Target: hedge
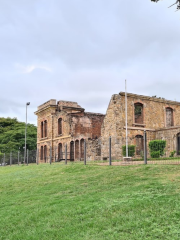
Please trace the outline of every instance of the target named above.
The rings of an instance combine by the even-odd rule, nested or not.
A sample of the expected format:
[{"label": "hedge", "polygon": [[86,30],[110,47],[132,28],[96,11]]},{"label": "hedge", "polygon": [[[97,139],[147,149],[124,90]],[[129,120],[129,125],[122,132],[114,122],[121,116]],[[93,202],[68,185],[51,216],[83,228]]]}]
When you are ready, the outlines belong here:
[{"label": "hedge", "polygon": [[150,154],[152,158],[157,158],[158,154],[159,156],[159,157],[164,155],[164,150],[166,146],[166,141],[164,140],[154,140],[149,142]]},{"label": "hedge", "polygon": [[[135,154],[135,145],[128,145],[128,155],[129,157],[133,157]],[[122,146],[123,156],[126,156],[126,145],[124,145]]]}]

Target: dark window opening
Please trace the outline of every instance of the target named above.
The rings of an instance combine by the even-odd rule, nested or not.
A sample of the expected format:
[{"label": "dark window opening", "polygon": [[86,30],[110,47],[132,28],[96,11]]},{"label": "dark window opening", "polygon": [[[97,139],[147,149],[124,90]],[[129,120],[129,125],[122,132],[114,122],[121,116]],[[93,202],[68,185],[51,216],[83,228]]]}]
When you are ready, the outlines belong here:
[{"label": "dark window opening", "polygon": [[43,138],[43,122],[41,122],[41,138]]},{"label": "dark window opening", "polygon": [[41,154],[40,159],[43,160],[43,146],[41,146]]},{"label": "dark window opening", "polygon": [[138,135],[134,138],[136,138],[136,155],[143,155],[143,145],[144,147],[143,140],[143,136],[142,135]]},{"label": "dark window opening", "polygon": [[63,158],[62,147],[62,143],[59,143],[58,146],[58,160],[64,159]]},{"label": "dark window opening", "polygon": [[70,144],[70,160],[74,161],[74,141],[71,141]]},{"label": "dark window opening", "polygon": [[62,118],[59,118],[58,121],[58,135],[62,134]]},{"label": "dark window opening", "polygon": [[47,137],[47,121],[45,119],[44,124],[44,137]]},{"label": "dark window opening", "polygon": [[177,136],[177,155],[180,155],[180,133],[178,133]]},{"label": "dark window opening", "polygon": [[45,144],[44,149],[44,159],[46,163],[47,157],[47,146]]},{"label": "dark window opening", "polygon": [[135,123],[139,124],[143,124],[143,104],[139,103],[135,103],[137,104],[134,104],[134,113]]},{"label": "dark window opening", "polygon": [[79,159],[79,140],[76,140],[75,143],[75,159]]},{"label": "dark window opening", "polygon": [[82,161],[84,158],[84,139],[81,139],[80,142],[80,157]]}]

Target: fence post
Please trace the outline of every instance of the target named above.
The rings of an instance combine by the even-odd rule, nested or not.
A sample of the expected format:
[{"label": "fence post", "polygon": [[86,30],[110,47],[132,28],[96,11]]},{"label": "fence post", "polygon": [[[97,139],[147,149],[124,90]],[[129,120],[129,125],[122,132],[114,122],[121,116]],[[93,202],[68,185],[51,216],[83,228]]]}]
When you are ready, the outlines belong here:
[{"label": "fence post", "polygon": [[54,152],[55,159],[55,163],[56,161],[56,146],[55,149],[55,154]]},{"label": "fence post", "polygon": [[111,165],[111,135],[109,138],[109,165]]},{"label": "fence post", "polygon": [[86,165],[86,140],[84,140],[84,165]]},{"label": "fence post", "polygon": [[5,154],[4,152],[4,156],[3,163],[5,167]]},{"label": "fence post", "polygon": [[50,147],[50,164],[51,166],[52,156],[52,147]]},{"label": "fence post", "polygon": [[19,150],[18,152],[18,167],[19,165]]},{"label": "fence post", "polygon": [[39,155],[39,151],[37,147],[36,158],[36,162],[38,166]]},{"label": "fence post", "polygon": [[67,164],[67,143],[65,146],[65,164]]},{"label": "fence post", "polygon": [[147,164],[147,134],[145,130],[144,133],[144,164]]},{"label": "fence post", "polygon": [[28,160],[29,154],[29,150],[27,148],[27,167],[28,165]]},{"label": "fence post", "polygon": [[10,167],[12,164],[12,152],[10,152]]}]

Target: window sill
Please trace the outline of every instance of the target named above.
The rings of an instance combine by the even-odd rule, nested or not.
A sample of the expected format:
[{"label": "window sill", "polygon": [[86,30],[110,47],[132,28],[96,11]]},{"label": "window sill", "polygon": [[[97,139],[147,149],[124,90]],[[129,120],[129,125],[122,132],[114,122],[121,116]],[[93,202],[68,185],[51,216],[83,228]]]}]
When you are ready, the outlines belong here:
[{"label": "window sill", "polygon": [[133,123],[132,125],[136,127],[136,126],[139,127],[145,127],[146,125],[145,124]]},{"label": "window sill", "polygon": [[45,138],[40,138],[40,140],[45,140],[49,138],[47,137],[43,137]]}]

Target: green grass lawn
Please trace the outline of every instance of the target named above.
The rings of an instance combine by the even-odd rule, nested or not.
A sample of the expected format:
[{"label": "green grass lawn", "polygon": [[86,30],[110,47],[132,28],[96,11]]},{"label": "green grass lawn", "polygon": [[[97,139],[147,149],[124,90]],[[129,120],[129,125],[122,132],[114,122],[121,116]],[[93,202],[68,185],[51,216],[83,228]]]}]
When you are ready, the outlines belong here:
[{"label": "green grass lawn", "polygon": [[180,240],[180,166],[162,165],[113,166],[83,165],[83,163],[70,164],[66,165],[59,163],[51,165],[47,164],[23,166],[0,167],[0,239],[17,240],[35,239],[40,240],[52,239],[71,240],[128,240],[135,239],[140,240],[153,239],[151,240],[160,239]]}]

